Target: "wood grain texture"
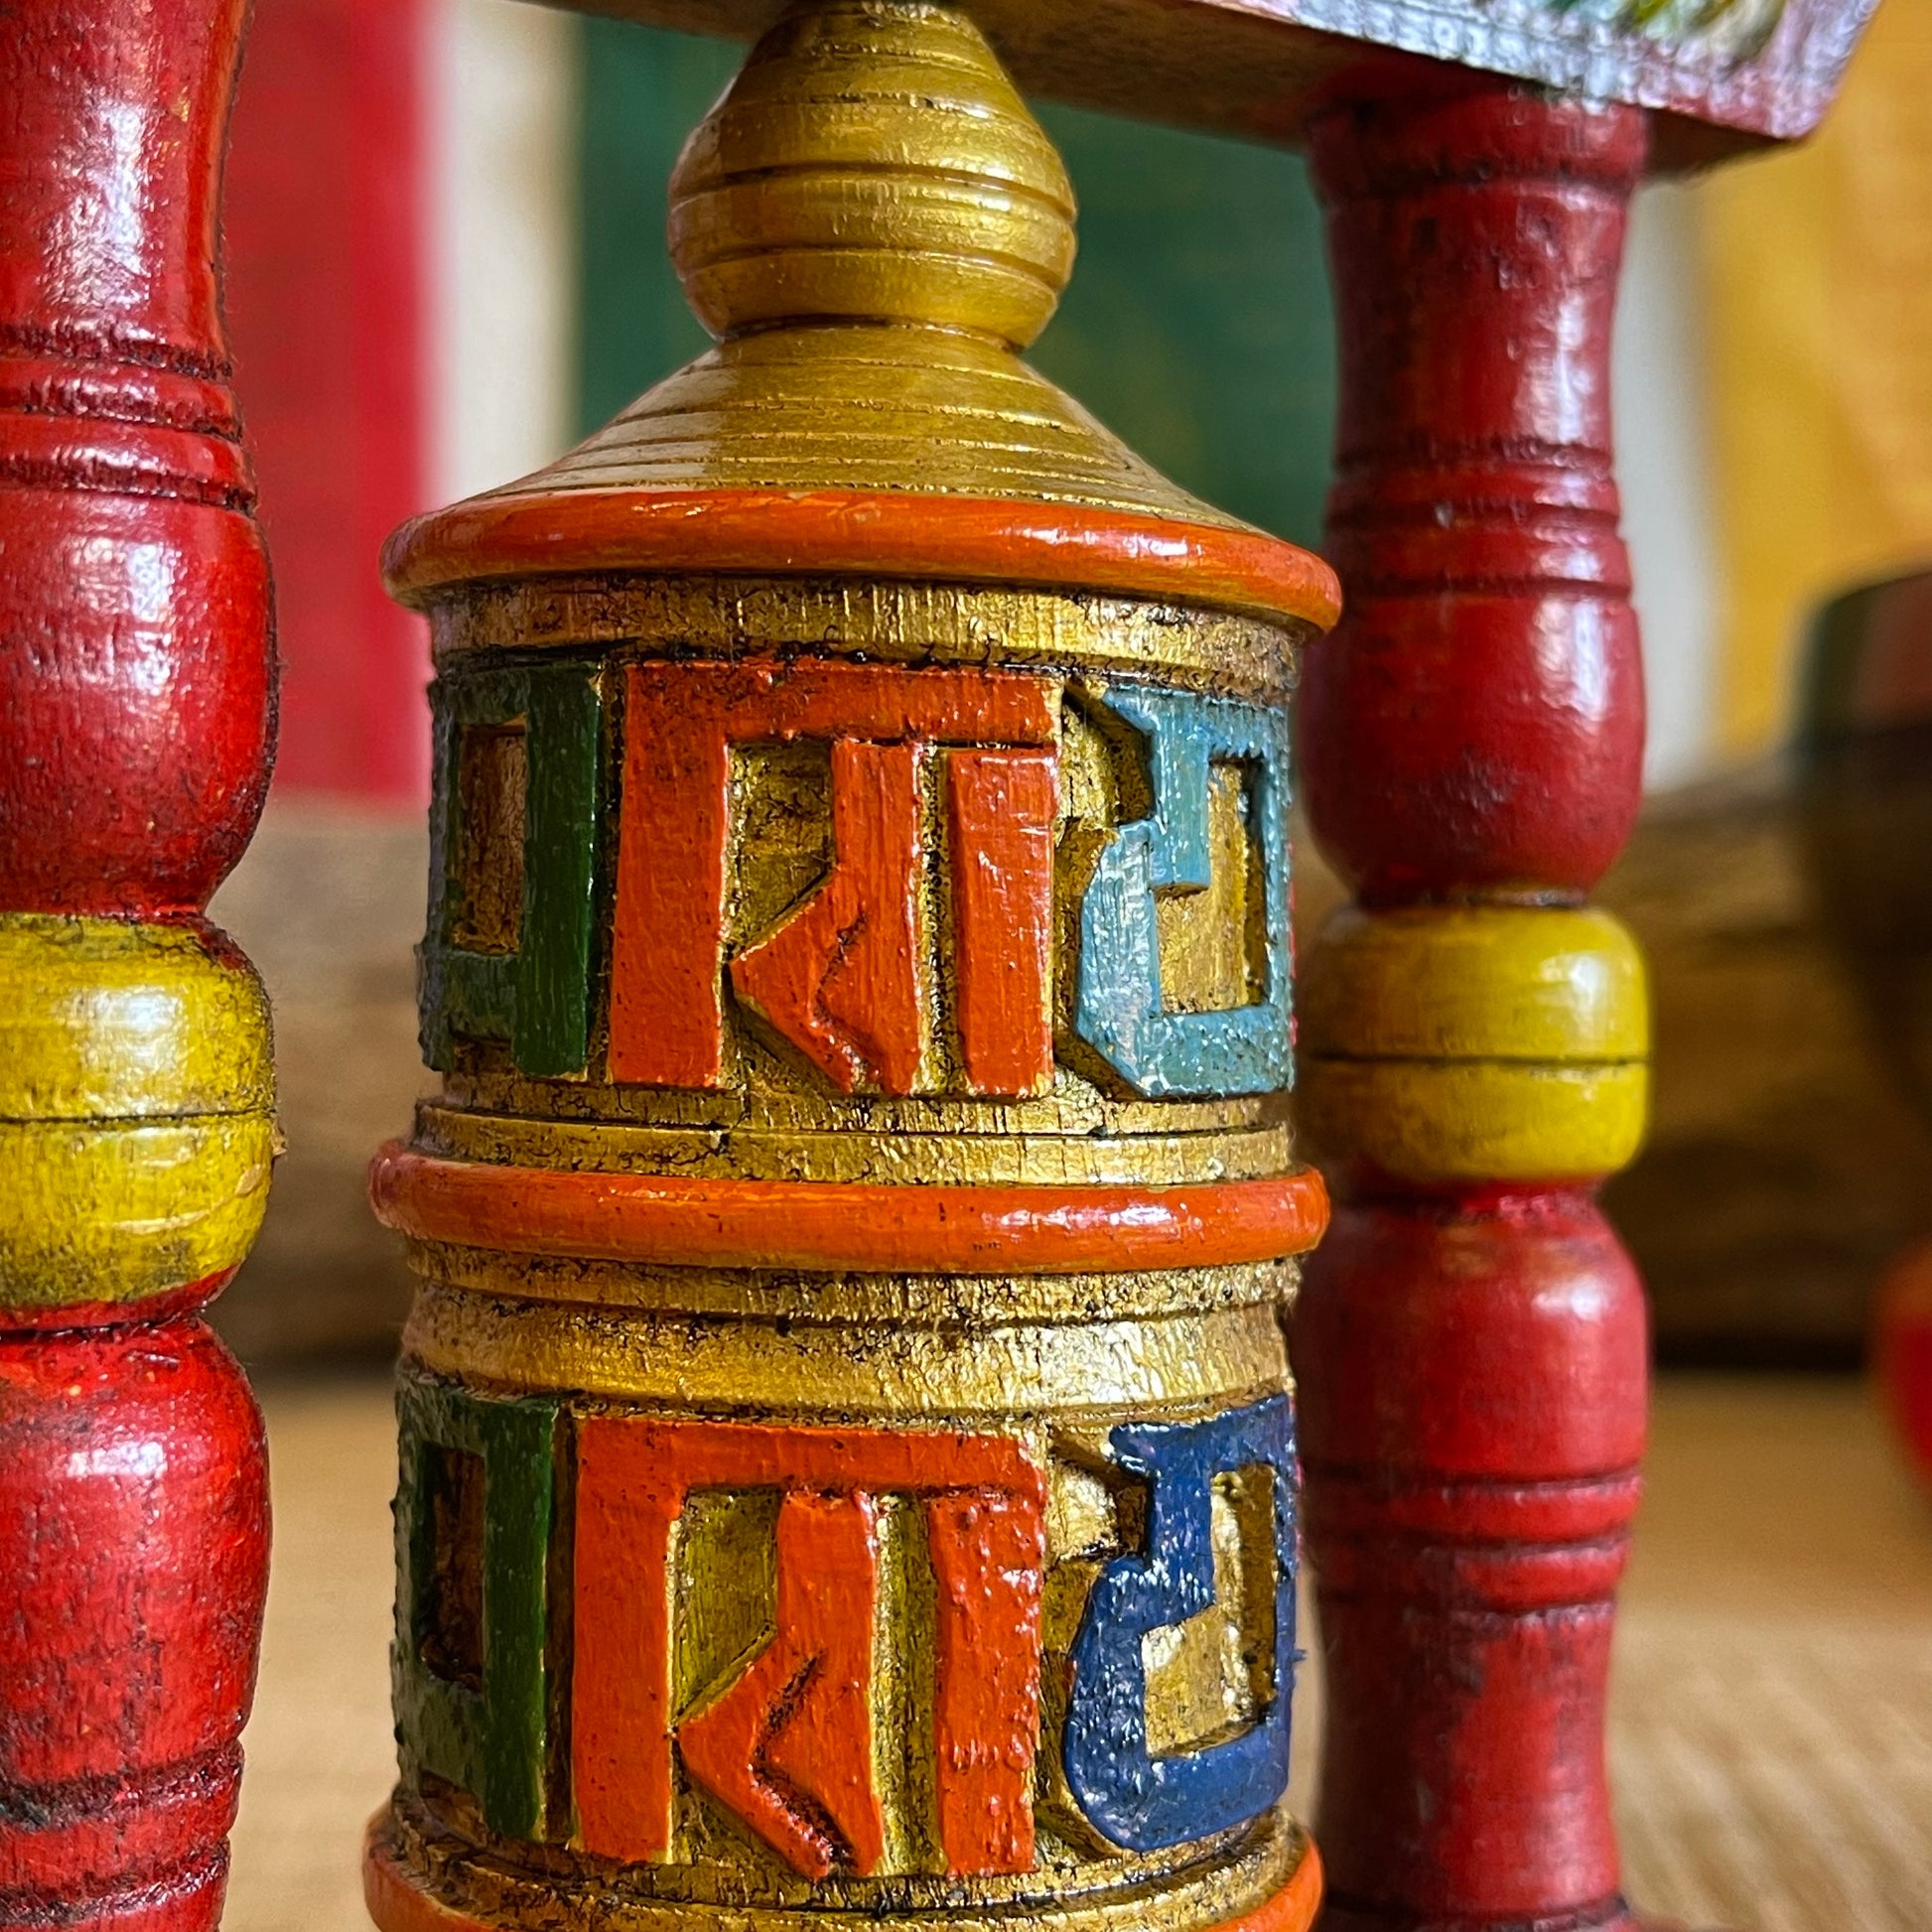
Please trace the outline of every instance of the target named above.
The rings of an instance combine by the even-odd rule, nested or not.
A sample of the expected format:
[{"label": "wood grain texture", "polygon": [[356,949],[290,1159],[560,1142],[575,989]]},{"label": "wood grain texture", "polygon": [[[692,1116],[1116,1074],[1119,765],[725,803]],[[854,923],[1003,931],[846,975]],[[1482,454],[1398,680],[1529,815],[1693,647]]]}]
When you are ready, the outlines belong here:
[{"label": "wood grain texture", "polygon": [[258,1225],[273,1145],[266,1005],[252,971],[198,913],[248,840],[266,783],[272,703],[267,571],[231,395],[215,276],[218,162],[245,8],[219,0],[169,0],[134,15],[86,0],[27,0],[0,41],[0,951],[10,1013],[0,1184],[8,1205],[0,1285],[0,1925],[112,1924],[129,1932],[211,1932],[218,1920],[266,1578],[266,1479],[260,1422],[239,1369],[193,1311],[224,1286]]},{"label": "wood grain texture", "polygon": [[1328,1670],[1321,1836],[1332,1878],[1324,1922],[1336,1932],[1628,1927],[1604,1774],[1603,1727],[1614,1587],[1623,1567],[1644,1431],[1646,1320],[1636,1274],[1591,1199],[1591,1182],[1635,1150],[1648,1027],[1639,959],[1615,921],[1573,908],[1620,844],[1638,804],[1642,683],[1607,433],[1609,325],[1627,200],[1644,160],[1642,116],[1447,74],[1425,89],[1343,95],[1312,126],[1314,177],[1326,208],[1344,357],[1330,543],[1349,594],[1342,626],[1310,666],[1301,740],[1314,835],[1366,903],[1331,918],[1312,955],[1308,1117],[1332,1154],[1344,1200],[1294,1311],[1292,1344],[1304,1394],[1309,1526]]}]

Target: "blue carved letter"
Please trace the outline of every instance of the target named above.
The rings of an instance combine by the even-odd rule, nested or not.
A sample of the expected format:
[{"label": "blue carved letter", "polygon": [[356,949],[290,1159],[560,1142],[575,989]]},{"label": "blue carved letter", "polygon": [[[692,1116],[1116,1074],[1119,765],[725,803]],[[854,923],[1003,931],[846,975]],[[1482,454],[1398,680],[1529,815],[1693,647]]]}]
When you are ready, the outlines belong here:
[{"label": "blue carved letter", "polygon": [[[1285,827],[1288,748],[1285,716],[1276,710],[1181,691],[1109,685],[1104,699],[1111,710],[1146,737],[1154,787],[1152,816],[1122,826],[1100,859],[1082,905],[1074,1031],[1140,1092],[1151,1096],[1260,1092],[1291,1084],[1288,850]],[[1212,767],[1216,762],[1244,766],[1248,829],[1260,849],[1263,878],[1264,986],[1259,1002],[1214,1011],[1170,1012],[1164,1003],[1156,907],[1156,893],[1204,888],[1211,884],[1208,818]]]},{"label": "blue carved letter", "polygon": [[[1278,1801],[1288,1784],[1295,1626],[1294,1428],[1291,1402],[1282,1395],[1196,1424],[1121,1426],[1110,1439],[1121,1464],[1151,1479],[1146,1554],[1122,1556],[1094,1584],[1072,1651],[1073,1680],[1062,1756],[1070,1789],[1090,1822],[1112,1843],[1141,1853],[1189,1842],[1255,1817]],[[1240,1734],[1199,1750],[1157,1757],[1149,1751],[1144,1638],[1153,1631],[1184,1621],[1215,1602],[1210,1501],[1214,1475],[1258,1465],[1273,1470],[1273,1558],[1277,1574],[1272,1685],[1259,1720]]]}]

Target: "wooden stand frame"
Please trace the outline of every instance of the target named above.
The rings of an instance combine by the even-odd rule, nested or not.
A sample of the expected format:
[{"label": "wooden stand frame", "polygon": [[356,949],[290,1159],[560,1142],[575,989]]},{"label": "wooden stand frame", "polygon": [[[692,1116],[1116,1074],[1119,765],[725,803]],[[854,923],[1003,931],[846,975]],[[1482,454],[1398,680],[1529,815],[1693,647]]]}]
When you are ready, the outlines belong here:
[{"label": "wooden stand frame", "polygon": [[1315,947],[1305,977],[1304,1118],[1339,1162],[1347,1197],[1309,1271],[1293,1328],[1329,1695],[1321,1819],[1334,1932],[1447,1925],[1570,1932],[1624,1924],[1604,1774],[1603,1712],[1614,1586],[1622,1566],[1645,1427],[1646,1331],[1641,1288],[1589,1190],[1634,1152],[1643,1112],[1644,990],[1633,942],[1581,899],[1619,848],[1638,805],[1643,683],[1609,450],[1609,337],[1626,203],[1643,160],[1643,117],[1472,77],[1432,75],[1338,102],[1311,128],[1315,176],[1327,212],[1343,352],[1343,398],[1329,542],[1348,591],[1343,623],[1310,661],[1300,741],[1315,835],[1360,895]]},{"label": "wooden stand frame", "polygon": [[245,10],[240,0],[161,0],[137,9],[87,0],[25,0],[0,27],[0,1925],[109,1924],[128,1932],[211,1932],[218,1922],[266,1580],[267,1492],[261,1423],[241,1372],[196,1313],[231,1277],[261,1221],[274,1143],[267,1004],[252,970],[201,910],[249,838],[266,784],[272,709],[268,577],[227,370],[215,276],[218,162]]}]

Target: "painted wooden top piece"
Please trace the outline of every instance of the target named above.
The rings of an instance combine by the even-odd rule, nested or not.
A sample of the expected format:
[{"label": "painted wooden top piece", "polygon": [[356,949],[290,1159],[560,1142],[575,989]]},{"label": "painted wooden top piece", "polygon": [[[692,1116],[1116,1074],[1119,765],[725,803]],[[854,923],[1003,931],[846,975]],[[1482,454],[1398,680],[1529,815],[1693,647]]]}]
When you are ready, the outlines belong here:
[{"label": "painted wooden top piece", "polygon": [[692,307],[720,342],[546,470],[404,527],[384,557],[392,590],[421,607],[464,582],[564,570],[769,571],[1054,586],[1162,597],[1326,626],[1338,606],[1334,577],[1318,560],[1203,504],[1161,476],[1018,355],[1050,317],[1074,259],[1074,204],[1061,162],[970,19],[950,9],[846,1],[793,12],[767,37],[684,150],[671,186],[670,246]]},{"label": "painted wooden top piece", "polygon": [[[1025,91],[1128,116],[1274,141],[1297,142],[1335,80],[1381,56],[1408,56],[1530,80],[1570,93],[1661,111],[1652,164],[1667,168],[1704,161],[1757,141],[1799,139],[1818,125],[1876,0],[968,0],[970,12]],[[752,40],[783,12],[782,0],[586,0],[583,8],[680,30]],[[1392,92],[1404,86],[1401,59],[1387,62]]]}]

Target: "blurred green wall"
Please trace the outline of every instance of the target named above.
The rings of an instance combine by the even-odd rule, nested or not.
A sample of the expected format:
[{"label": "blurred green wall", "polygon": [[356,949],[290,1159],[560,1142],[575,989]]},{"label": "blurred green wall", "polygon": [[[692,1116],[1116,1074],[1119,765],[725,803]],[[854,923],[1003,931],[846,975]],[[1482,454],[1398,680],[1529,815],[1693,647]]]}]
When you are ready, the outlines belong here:
[{"label": "blurred green wall", "polygon": [[[1047,104],[1039,113],[1070,169],[1080,207],[1079,255],[1069,293],[1030,358],[1177,483],[1257,524],[1306,543],[1316,542],[1326,481],[1334,386],[1333,346],[1316,210],[1300,158],[1269,149],[1127,123]],[[583,21],[579,420],[588,431],[707,343],[684,305],[663,249],[665,186],[682,141],[726,84],[743,56],[739,47],[593,18]]]}]

